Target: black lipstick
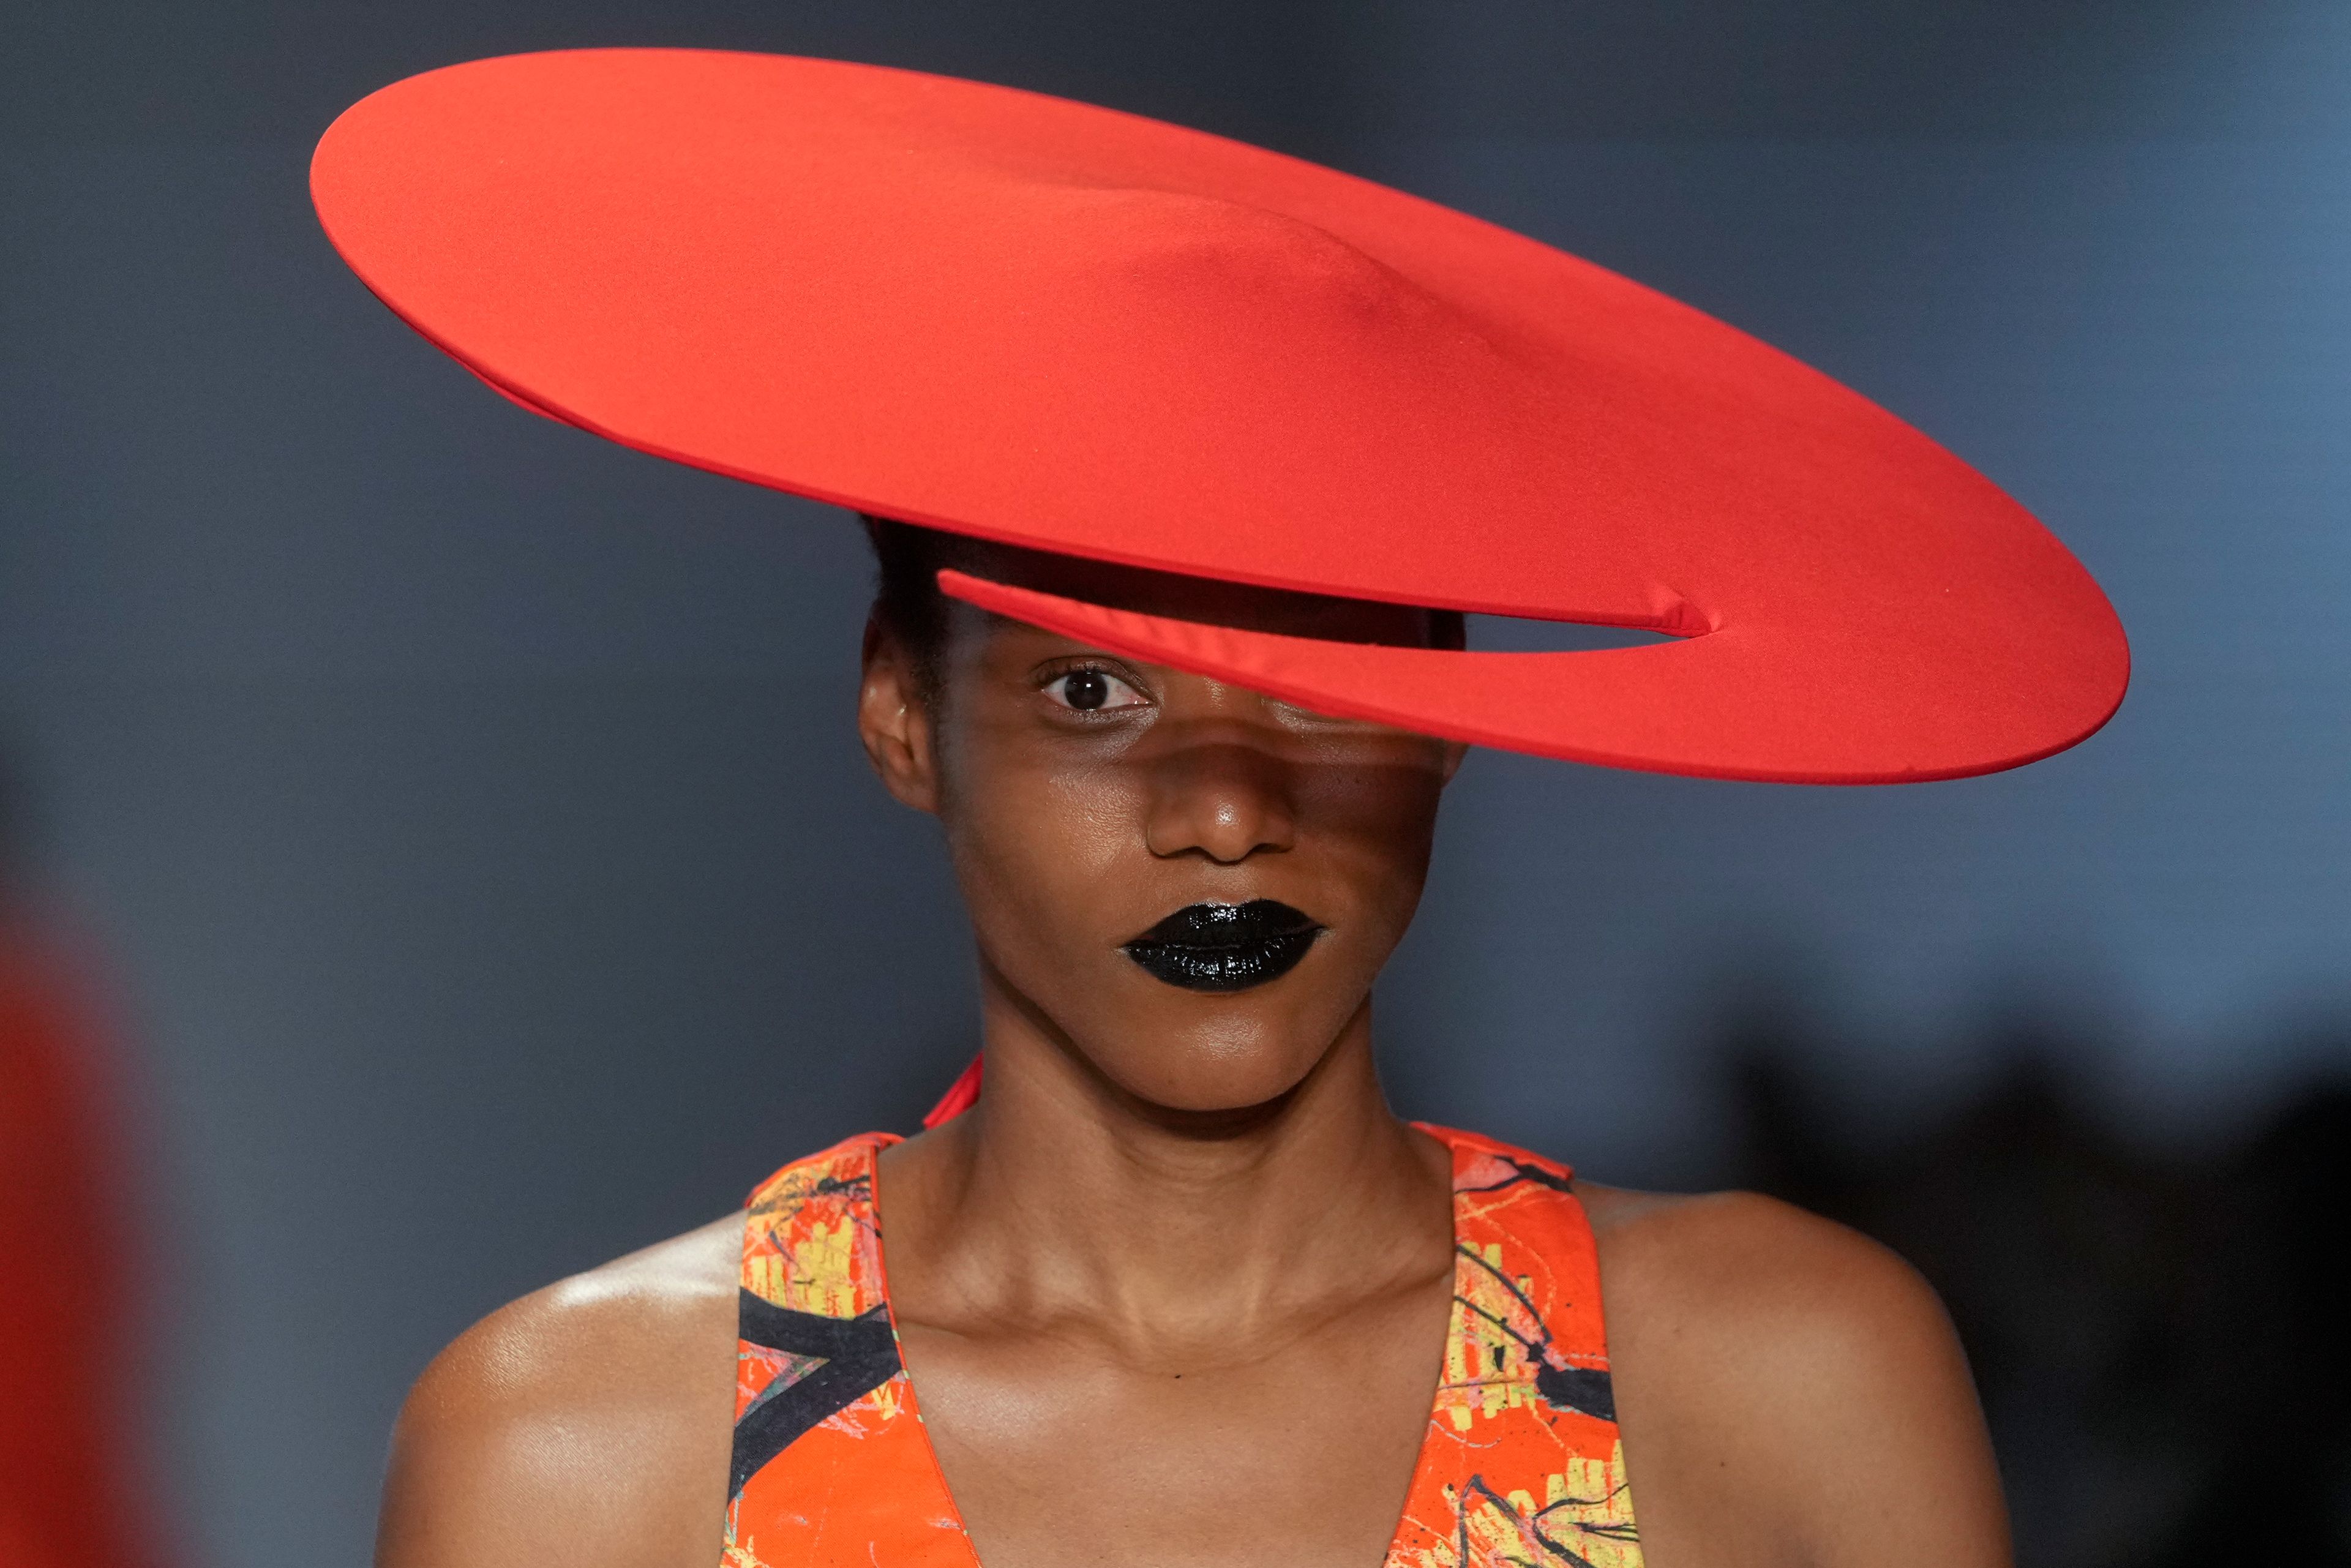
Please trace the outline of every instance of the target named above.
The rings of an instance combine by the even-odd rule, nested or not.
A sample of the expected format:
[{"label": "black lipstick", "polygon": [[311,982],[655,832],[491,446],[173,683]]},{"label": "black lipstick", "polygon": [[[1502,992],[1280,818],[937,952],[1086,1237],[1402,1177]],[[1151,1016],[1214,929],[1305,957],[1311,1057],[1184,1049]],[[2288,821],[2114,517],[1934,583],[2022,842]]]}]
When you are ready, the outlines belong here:
[{"label": "black lipstick", "polygon": [[1301,911],[1278,901],[1260,899],[1239,904],[1196,904],[1178,910],[1122,946],[1126,956],[1158,979],[1190,990],[1235,993],[1271,981],[1290,971],[1303,957],[1325,928]]}]

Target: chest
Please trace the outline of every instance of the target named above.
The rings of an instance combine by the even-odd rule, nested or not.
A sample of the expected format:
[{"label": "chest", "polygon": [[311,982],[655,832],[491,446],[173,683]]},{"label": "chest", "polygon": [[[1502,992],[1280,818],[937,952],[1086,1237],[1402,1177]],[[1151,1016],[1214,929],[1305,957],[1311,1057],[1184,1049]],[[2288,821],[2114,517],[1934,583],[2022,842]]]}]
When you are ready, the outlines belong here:
[{"label": "chest", "polygon": [[1044,1333],[985,1338],[934,1333],[902,1322],[901,1347],[945,1480],[985,1568],[1102,1568],[1114,1564],[1374,1568],[1395,1537],[1427,1433],[1454,1296],[1449,1275],[1319,1324],[1282,1326],[1229,1343],[1157,1348],[1142,1359],[1081,1338]]},{"label": "chest", "polygon": [[1444,1134],[1456,1156],[1452,1274],[1322,1322],[1137,1357],[1043,1330],[934,1333],[892,1314],[872,1193],[874,1139],[858,1140],[781,1171],[756,1195],[746,1224],[726,1568],[1034,1568],[1280,1563],[1285,1568],[1640,1568],[1611,1389],[1592,1233],[1561,1169],[1488,1141]]}]

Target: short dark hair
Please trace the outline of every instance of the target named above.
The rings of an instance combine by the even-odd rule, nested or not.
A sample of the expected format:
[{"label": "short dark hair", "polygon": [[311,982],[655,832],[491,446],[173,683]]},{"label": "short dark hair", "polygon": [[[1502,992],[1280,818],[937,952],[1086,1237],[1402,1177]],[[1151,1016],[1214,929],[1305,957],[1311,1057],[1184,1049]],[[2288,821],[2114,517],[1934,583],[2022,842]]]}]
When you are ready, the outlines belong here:
[{"label": "short dark hair", "polygon": [[873,619],[905,649],[912,661],[917,693],[928,703],[939,695],[950,611],[947,599],[937,586],[936,572],[956,563],[957,536],[868,513],[860,513],[878,567],[872,612]]},{"label": "short dark hair", "polygon": [[[991,546],[962,536],[868,513],[860,513],[875,557],[878,570],[872,616],[911,655],[918,694],[928,702],[939,696],[950,614],[949,601],[937,586],[936,574],[944,569],[963,569],[986,576],[985,558]],[[1458,650],[1466,645],[1466,622],[1458,611],[1429,612],[1429,646]]]}]

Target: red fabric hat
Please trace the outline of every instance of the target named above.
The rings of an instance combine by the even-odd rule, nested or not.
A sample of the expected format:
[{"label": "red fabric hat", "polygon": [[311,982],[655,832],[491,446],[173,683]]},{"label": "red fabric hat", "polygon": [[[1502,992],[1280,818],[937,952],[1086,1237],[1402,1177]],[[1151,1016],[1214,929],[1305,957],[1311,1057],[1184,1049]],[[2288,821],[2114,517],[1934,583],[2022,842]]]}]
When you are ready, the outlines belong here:
[{"label": "red fabric hat", "polygon": [[2118,621],[2087,572],[2012,499],[1919,433],[1837,383],[1729,327],[1572,256],[1401,193],[1262,150],[1148,120],[999,87],[841,62],[699,51],[599,50],[495,58],[419,75],[366,98],[329,128],[313,161],[312,193],[332,243],[385,303],[484,380],[528,407],[643,451],[831,503],[1023,546],[1242,582],[1468,612],[1657,629],[1677,640],[1630,649],[1541,653],[1368,647],[1186,624],[943,573],[949,593],[1113,650],[1238,682],[1321,710],[1546,756],[1678,773],[1820,783],[1897,781],[1982,773],[2042,758],[2093,733],[2121,701],[2129,659]]}]

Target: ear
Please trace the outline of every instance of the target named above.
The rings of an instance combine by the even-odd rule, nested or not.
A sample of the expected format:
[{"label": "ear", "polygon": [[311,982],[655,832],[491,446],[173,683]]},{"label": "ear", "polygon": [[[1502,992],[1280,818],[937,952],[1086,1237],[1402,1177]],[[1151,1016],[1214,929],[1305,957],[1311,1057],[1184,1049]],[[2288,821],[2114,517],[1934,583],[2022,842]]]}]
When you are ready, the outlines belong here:
[{"label": "ear", "polygon": [[1468,748],[1467,743],[1457,741],[1446,741],[1442,744],[1442,782],[1449,785],[1460,768]]},{"label": "ear", "polygon": [[874,771],[894,799],[914,809],[935,814],[939,801],[938,778],[930,715],[922,698],[912,655],[898,638],[876,618],[869,617],[863,634],[858,720],[859,737]]}]

